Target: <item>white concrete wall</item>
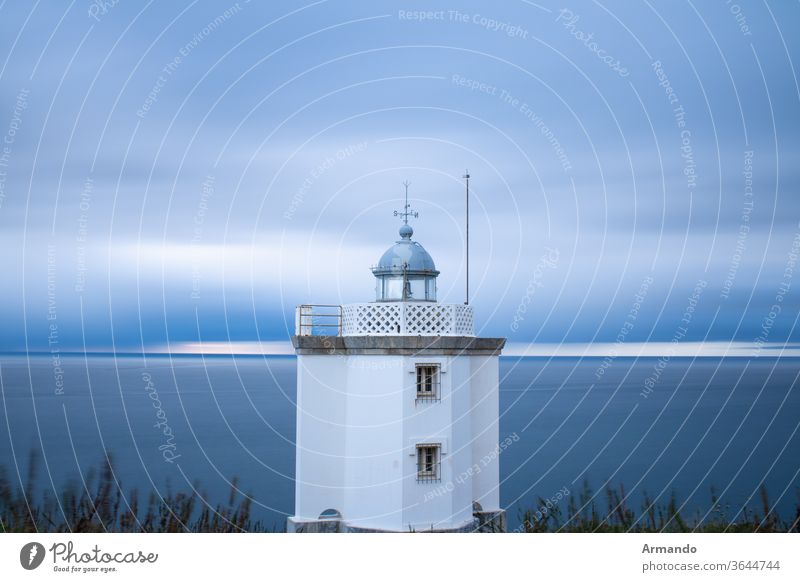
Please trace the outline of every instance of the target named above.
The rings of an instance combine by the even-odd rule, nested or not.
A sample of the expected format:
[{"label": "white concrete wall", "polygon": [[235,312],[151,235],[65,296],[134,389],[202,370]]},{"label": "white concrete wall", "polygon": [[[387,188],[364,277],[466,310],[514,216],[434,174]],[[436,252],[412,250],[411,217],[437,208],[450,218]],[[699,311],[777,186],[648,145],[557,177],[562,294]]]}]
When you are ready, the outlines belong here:
[{"label": "white concrete wall", "polygon": [[300,518],[317,519],[321,512],[330,508],[341,511],[344,506],[344,485],[347,424],[346,414],[347,394],[347,366],[345,357],[326,355],[299,355],[298,359],[297,390],[297,432],[296,455],[295,516]]},{"label": "white concrete wall", "polygon": [[[454,389],[460,384],[464,368],[468,366],[467,357],[421,356],[406,358],[405,391],[404,405],[406,454],[405,455],[404,519],[405,527],[417,530],[449,528],[462,525],[472,518],[471,505],[467,513],[454,508],[453,499],[461,494],[471,496],[469,483],[459,484],[454,479],[461,471],[466,458],[460,441],[465,435],[453,433],[454,410],[469,406],[469,391],[459,391]],[[421,442],[441,443],[441,479],[437,482],[416,482],[416,444]],[[417,363],[440,364],[440,401],[416,401],[416,380],[415,367]]]},{"label": "white concrete wall", "polygon": [[[500,509],[499,496],[499,455],[497,451],[499,436],[499,358],[495,356],[473,356],[471,360],[472,380],[471,384],[472,406],[471,421],[473,438],[472,445],[473,463],[479,467],[472,480],[473,499],[481,504],[482,508],[487,511]],[[492,460],[485,461],[488,455]]]},{"label": "white concrete wall", "polygon": [[349,525],[368,528],[402,530],[402,478],[403,420],[401,414],[403,397],[402,382],[402,356],[348,356],[348,393],[347,416],[348,426],[347,441],[346,500],[344,516]]},{"label": "white concrete wall", "polygon": [[452,380],[453,384],[452,405],[452,431],[454,445],[452,455],[454,469],[452,478],[455,485],[451,502],[454,523],[463,522],[472,518],[473,489],[471,483],[474,476],[473,465],[472,442],[473,438],[471,385],[473,381],[471,372],[472,368],[471,361],[477,356],[457,356],[452,358],[454,362]]},{"label": "white concrete wall", "polygon": [[[496,448],[498,435],[497,357],[471,356],[381,356],[299,355],[298,360],[298,392],[296,516],[302,519],[315,519],[327,508],[339,510],[348,524],[360,527],[401,531],[460,527],[472,519],[472,502],[477,499],[485,510],[499,509],[498,461],[482,466],[481,459]],[[416,479],[416,442],[441,442],[441,481],[419,484]],[[416,363],[438,363],[442,369],[439,402],[416,402]]]}]

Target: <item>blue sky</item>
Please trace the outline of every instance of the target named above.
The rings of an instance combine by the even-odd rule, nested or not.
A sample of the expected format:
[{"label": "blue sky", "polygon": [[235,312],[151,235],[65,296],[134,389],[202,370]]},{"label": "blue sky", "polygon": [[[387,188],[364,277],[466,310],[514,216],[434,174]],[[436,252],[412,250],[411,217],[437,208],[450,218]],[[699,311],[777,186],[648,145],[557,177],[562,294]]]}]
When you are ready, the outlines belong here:
[{"label": "blue sky", "polygon": [[372,266],[396,237],[404,179],[420,218],[414,221],[415,237],[430,251],[440,271],[440,301],[463,302],[464,270],[463,171],[472,173],[472,296],[481,333],[520,342],[614,342],[626,321],[632,321],[626,342],[670,342],[690,310],[681,341],[798,342],[798,278],[792,258],[800,234],[798,40],[792,29],[800,16],[798,3],[724,2],[575,2],[556,4],[509,0],[503,3],[209,2],[177,3],[50,2],[0,3],[0,240],[5,267],[0,283],[0,350],[138,349],[198,341],[282,341],[291,333],[296,303],[342,303],[373,300]]}]

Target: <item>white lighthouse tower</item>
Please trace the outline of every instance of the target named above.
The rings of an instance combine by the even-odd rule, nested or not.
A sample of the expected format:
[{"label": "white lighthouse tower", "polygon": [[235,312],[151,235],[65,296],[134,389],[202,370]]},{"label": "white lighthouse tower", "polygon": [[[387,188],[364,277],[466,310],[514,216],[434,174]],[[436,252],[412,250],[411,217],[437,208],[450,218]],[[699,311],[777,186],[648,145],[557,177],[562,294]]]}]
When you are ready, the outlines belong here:
[{"label": "white lighthouse tower", "polygon": [[372,271],[376,279],[376,301],[343,305],[300,305],[296,312],[296,331],[292,339],[297,355],[296,514],[288,519],[288,532],[427,531],[505,531],[505,515],[499,504],[498,357],[506,339],[475,337],[471,305],[438,303],[436,297],[438,271],[429,253],[415,240],[407,218],[413,214],[406,199],[404,211],[394,213],[403,219],[399,239],[386,251]]}]

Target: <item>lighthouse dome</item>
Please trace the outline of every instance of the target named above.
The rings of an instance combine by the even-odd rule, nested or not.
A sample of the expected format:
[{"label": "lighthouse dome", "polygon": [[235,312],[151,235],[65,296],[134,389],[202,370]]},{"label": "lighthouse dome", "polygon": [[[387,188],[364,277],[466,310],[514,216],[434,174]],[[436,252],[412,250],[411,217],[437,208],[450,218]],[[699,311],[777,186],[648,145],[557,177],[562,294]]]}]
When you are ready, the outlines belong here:
[{"label": "lighthouse dome", "polygon": [[409,272],[435,272],[436,270],[433,259],[420,243],[410,240],[414,230],[410,225],[404,224],[400,229],[401,239],[389,248],[382,256],[373,272],[402,272],[404,267]]},{"label": "lighthouse dome", "polygon": [[377,280],[376,297],[378,301],[435,301],[436,286],[435,281],[439,273],[431,256],[418,242],[410,240],[413,233],[412,226],[403,223],[399,232],[401,239],[393,244],[382,256],[377,264],[372,270]]}]

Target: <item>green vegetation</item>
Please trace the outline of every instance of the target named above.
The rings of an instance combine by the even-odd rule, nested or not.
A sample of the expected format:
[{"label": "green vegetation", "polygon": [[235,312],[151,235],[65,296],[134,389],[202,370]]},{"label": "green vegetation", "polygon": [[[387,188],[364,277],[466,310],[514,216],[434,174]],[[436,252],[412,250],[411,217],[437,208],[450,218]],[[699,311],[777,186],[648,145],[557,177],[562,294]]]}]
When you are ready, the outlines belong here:
[{"label": "green vegetation", "polygon": [[587,482],[579,494],[572,493],[560,503],[566,505],[566,511],[551,500],[538,499],[538,510],[527,510],[520,512],[521,525],[517,531],[530,532],[703,532],[708,533],[731,532],[798,532],[800,525],[800,490],[793,518],[788,520],[778,515],[770,501],[765,487],[760,487],[758,505],[733,509],[720,503],[713,489],[711,493],[711,510],[689,516],[683,513],[674,491],[667,502],[657,502],[645,494],[638,512],[628,507],[624,488],[606,488],[602,495],[594,495]]},{"label": "green vegetation", "polygon": [[145,503],[141,503],[138,491],[133,489],[123,496],[122,488],[115,479],[111,459],[104,460],[100,471],[92,471],[81,485],[66,488],[59,499],[46,491],[38,492],[35,487],[38,470],[38,460],[32,455],[24,491],[12,486],[5,469],[0,466],[0,531],[9,532],[245,532],[267,531],[262,522],[251,522],[251,501],[248,496],[240,496],[237,492],[237,483],[234,479],[227,505],[218,505],[212,508],[202,501],[207,495],[197,492],[196,485],[191,492],[167,493],[161,496],[151,493]]},{"label": "green vegetation", "polygon": [[[58,499],[46,490],[37,491],[38,461],[32,454],[25,487],[21,489],[12,485],[6,470],[0,466],[0,532],[259,532],[270,531],[263,523],[251,520],[251,499],[240,494],[235,479],[227,504],[210,507],[202,500],[207,497],[194,486],[190,492],[168,493],[162,496],[151,493],[144,504],[135,488],[125,495],[113,472],[111,460],[103,461],[100,471],[93,471],[78,485],[66,488]],[[665,504],[645,497],[638,512],[628,508],[624,488],[608,488],[600,495],[594,495],[586,482],[581,491],[549,500],[539,498],[535,510],[520,511],[520,525],[515,531],[522,532],[796,532],[800,529],[800,496],[794,514],[789,520],[776,514],[764,488],[760,490],[757,506],[738,509],[722,506],[712,490],[711,509],[706,517],[700,513],[690,516],[684,514],[674,493]]]}]

